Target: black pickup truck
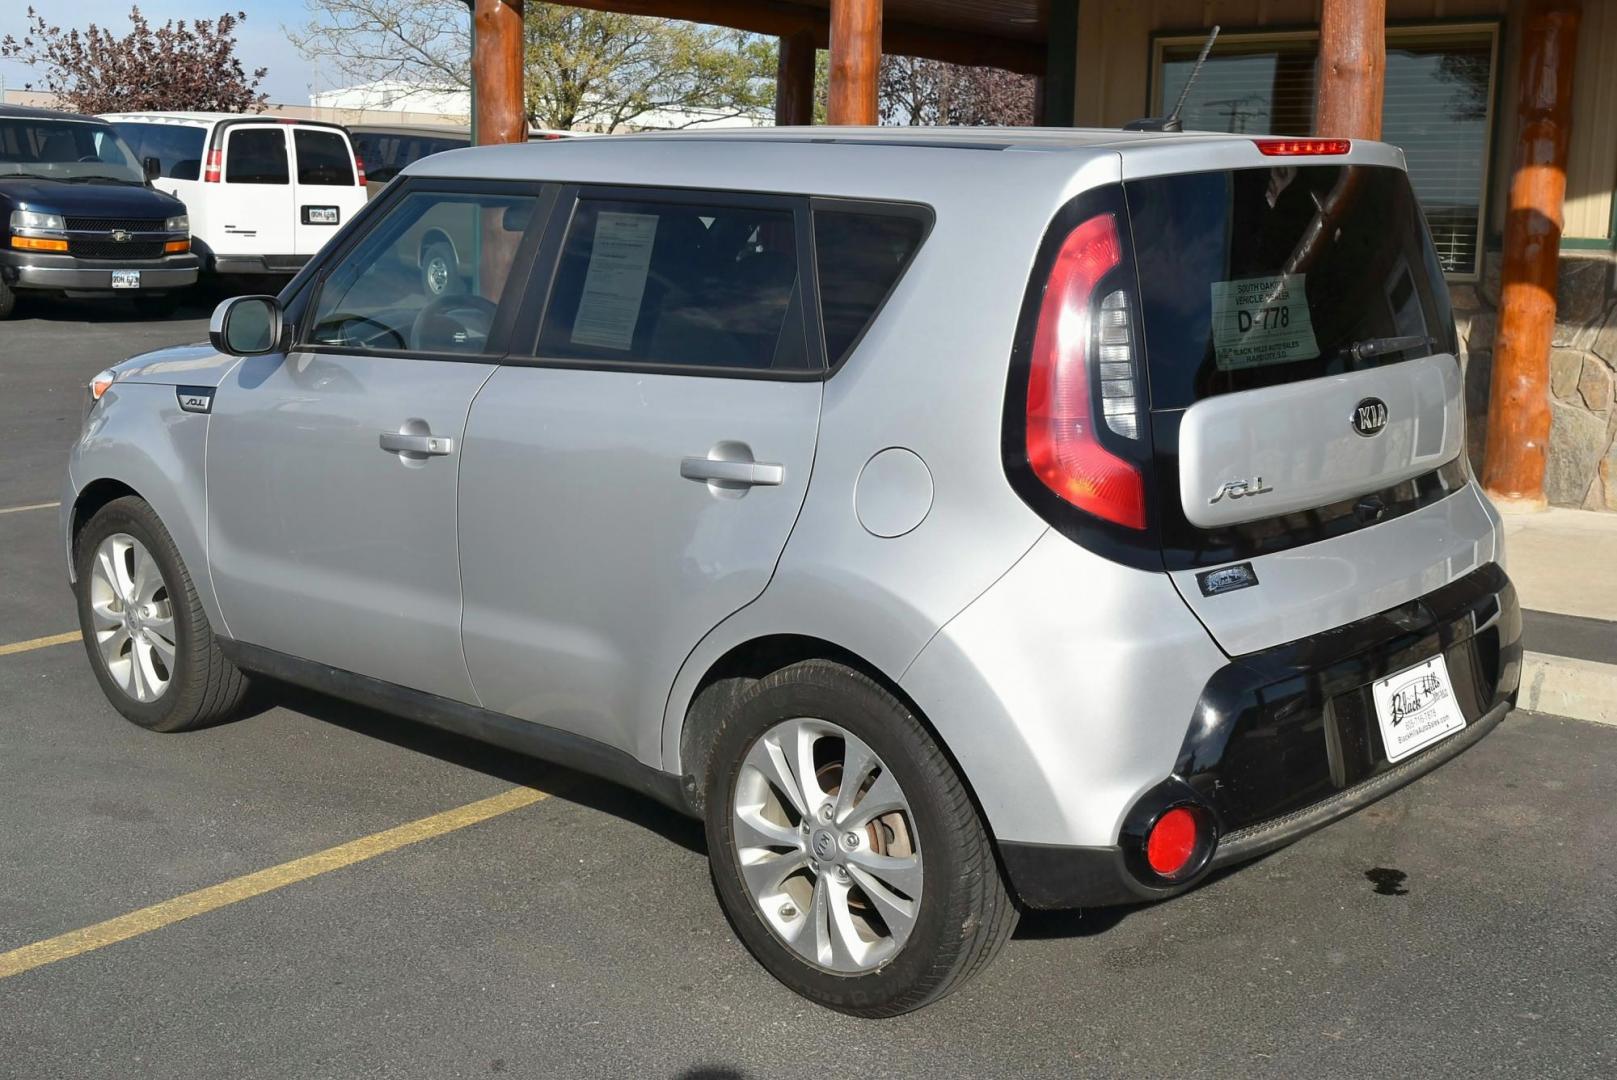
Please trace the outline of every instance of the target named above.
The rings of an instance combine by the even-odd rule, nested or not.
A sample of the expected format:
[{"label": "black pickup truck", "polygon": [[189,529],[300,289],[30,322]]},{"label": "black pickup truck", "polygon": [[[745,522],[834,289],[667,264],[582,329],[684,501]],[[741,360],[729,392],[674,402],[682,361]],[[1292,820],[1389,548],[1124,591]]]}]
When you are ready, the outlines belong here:
[{"label": "black pickup truck", "polygon": [[189,223],[184,203],[151,187],[145,170],[109,124],[94,118],[50,110],[0,105],[0,320],[12,314],[18,291],[35,290],[77,297],[129,296],[141,307],[160,313],[171,309],[180,290],[196,281],[199,262],[190,249]]}]

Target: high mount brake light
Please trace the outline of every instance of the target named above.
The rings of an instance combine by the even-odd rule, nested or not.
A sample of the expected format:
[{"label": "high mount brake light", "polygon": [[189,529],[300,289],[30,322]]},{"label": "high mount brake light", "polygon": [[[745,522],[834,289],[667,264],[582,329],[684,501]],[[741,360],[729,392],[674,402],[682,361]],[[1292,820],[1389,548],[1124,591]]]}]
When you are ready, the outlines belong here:
[{"label": "high mount brake light", "polygon": [[1269,156],[1310,156],[1347,154],[1351,149],[1351,140],[1343,139],[1330,139],[1304,138],[1302,139],[1254,139],[1253,141],[1260,153]]},{"label": "high mount brake light", "polygon": [[[1095,295],[1104,276],[1122,263],[1122,245],[1115,214],[1103,213],[1079,223],[1065,239],[1052,266],[1040,308],[1033,341],[1026,410],[1026,452],[1029,465],[1040,481],[1063,500],[1093,515],[1130,528],[1143,529],[1146,523],[1144,481],[1139,467],[1109,451],[1100,440],[1091,389],[1098,378],[1103,394],[1105,424],[1120,436],[1138,438],[1139,423],[1125,293],[1115,289],[1102,298]],[[1092,369],[1092,337],[1099,341],[1098,371]]]}]

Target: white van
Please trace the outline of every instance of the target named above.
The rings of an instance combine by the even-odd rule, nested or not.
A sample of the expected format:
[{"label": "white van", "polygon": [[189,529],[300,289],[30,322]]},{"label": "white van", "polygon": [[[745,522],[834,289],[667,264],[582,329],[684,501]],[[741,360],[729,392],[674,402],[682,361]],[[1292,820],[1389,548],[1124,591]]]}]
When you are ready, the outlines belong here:
[{"label": "white van", "polygon": [[291,274],[301,268],[366,202],[366,178],[346,131],[338,125],[298,119],[197,112],[104,114],[143,164],[154,186],[183,200],[190,216],[193,249],[201,259],[203,272],[216,274]]}]

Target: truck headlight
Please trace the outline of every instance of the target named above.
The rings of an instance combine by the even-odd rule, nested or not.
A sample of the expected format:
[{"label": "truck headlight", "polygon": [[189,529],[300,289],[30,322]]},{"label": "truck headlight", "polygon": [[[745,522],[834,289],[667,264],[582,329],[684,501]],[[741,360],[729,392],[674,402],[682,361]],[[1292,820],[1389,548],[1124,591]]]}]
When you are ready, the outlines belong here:
[{"label": "truck headlight", "polygon": [[63,217],[57,214],[23,210],[14,210],[10,216],[10,229],[15,230],[50,230],[61,231],[65,229],[65,223]]},{"label": "truck headlight", "polygon": [[189,233],[189,219],[187,214],[182,214],[168,218],[165,222],[165,230],[171,232],[178,232]]}]

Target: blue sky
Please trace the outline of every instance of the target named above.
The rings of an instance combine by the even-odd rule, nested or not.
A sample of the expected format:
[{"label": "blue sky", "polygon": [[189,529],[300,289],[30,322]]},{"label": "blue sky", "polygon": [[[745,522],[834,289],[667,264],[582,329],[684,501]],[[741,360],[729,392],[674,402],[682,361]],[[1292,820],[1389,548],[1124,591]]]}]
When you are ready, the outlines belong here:
[{"label": "blue sky", "polygon": [[[212,18],[223,12],[245,11],[247,18],[238,31],[238,53],[249,70],[260,65],[270,68],[262,86],[276,102],[306,103],[311,89],[329,89],[335,80],[316,70],[287,40],[284,28],[302,26],[308,19],[303,0],[138,0],[138,5],[149,21],[160,24],[170,19]],[[93,4],[67,4],[45,0],[31,0],[50,22],[82,28],[93,20],[119,34],[128,33],[127,10],[132,0],[101,0]],[[19,34],[27,26],[26,11],[30,0],[0,0],[0,37]],[[26,66],[0,60],[0,78],[9,89],[38,79]]]}]

